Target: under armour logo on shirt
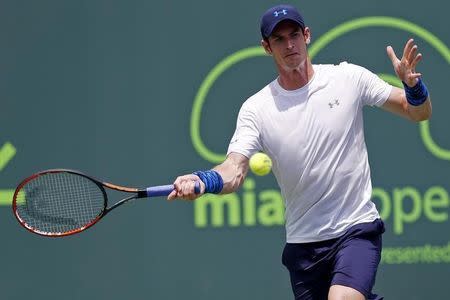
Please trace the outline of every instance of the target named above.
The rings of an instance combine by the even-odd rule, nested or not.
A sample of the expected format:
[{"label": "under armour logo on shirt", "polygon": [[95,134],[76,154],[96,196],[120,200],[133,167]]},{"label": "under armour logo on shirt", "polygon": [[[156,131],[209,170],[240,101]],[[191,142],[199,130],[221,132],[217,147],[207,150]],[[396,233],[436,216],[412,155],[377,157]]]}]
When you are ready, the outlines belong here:
[{"label": "under armour logo on shirt", "polygon": [[278,17],[280,14],[287,15],[287,11],[288,10],[284,9],[280,11],[275,11],[274,14],[275,17]]},{"label": "under armour logo on shirt", "polygon": [[340,104],[338,99],[335,99],[334,102],[329,102],[328,104],[330,108],[334,108],[332,107],[337,106]]}]

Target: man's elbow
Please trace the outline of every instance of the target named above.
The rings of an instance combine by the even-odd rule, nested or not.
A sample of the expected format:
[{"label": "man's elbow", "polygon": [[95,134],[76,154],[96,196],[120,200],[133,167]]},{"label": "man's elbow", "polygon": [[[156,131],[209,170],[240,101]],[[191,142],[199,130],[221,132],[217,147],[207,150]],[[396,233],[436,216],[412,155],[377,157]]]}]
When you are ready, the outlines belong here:
[{"label": "man's elbow", "polygon": [[425,114],[427,115],[423,114],[425,115],[416,116],[412,118],[413,123],[414,122],[418,122],[416,123],[423,121],[429,120],[431,116],[431,114]]}]

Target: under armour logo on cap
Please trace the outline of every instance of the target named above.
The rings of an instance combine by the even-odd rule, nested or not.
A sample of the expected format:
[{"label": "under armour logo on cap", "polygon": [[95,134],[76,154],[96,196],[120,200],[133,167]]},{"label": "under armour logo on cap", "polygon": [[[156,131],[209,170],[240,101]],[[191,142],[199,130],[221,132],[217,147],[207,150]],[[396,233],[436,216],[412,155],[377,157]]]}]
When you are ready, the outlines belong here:
[{"label": "under armour logo on cap", "polygon": [[278,17],[280,14],[287,15],[287,11],[288,10],[284,9],[280,11],[275,11],[274,14],[275,17]]},{"label": "under armour logo on cap", "polygon": [[303,30],[305,26],[303,18],[300,14],[296,8],[290,5],[277,5],[267,10],[262,17],[260,27],[261,33],[263,38],[268,38],[272,33],[272,32],[277,25],[284,20],[289,20],[294,22],[298,24]]}]

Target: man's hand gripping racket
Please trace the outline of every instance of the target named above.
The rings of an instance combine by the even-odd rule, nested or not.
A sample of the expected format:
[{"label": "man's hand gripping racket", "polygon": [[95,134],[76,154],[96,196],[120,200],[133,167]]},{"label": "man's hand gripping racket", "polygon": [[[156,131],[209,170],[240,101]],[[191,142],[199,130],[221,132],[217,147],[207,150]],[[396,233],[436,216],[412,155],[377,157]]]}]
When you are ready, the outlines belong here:
[{"label": "man's hand gripping racket", "polygon": [[[189,195],[193,199],[197,197],[205,187],[194,174],[190,184],[183,183],[183,191],[173,185],[154,186],[141,189],[119,186],[98,180],[74,170],[54,169],[40,172],[29,177],[21,182],[15,191],[12,204],[13,212],[20,224],[30,231],[43,236],[61,237],[78,233],[92,226],[113,209],[131,200],[142,198],[171,195],[169,200],[181,195]],[[132,194],[109,206],[106,188]]]}]

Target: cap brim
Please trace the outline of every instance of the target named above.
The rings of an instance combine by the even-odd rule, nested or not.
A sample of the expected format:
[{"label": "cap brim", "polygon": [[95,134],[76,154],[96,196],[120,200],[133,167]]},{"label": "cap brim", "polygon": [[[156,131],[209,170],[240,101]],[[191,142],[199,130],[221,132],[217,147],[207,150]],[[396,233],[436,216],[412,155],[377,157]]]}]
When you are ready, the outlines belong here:
[{"label": "cap brim", "polygon": [[265,38],[267,38],[272,34],[274,30],[281,22],[286,21],[286,20],[291,21],[299,25],[300,28],[304,29],[304,24],[300,23],[299,21],[288,16],[284,17],[283,17],[278,20],[269,27],[268,34],[266,34]]}]

